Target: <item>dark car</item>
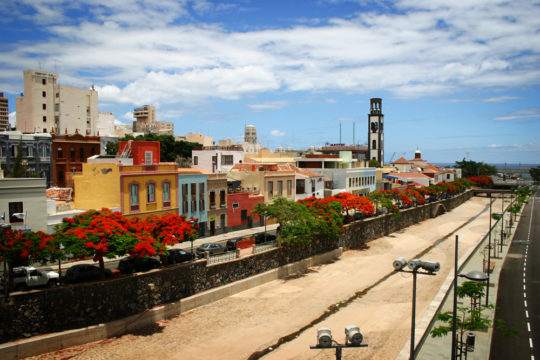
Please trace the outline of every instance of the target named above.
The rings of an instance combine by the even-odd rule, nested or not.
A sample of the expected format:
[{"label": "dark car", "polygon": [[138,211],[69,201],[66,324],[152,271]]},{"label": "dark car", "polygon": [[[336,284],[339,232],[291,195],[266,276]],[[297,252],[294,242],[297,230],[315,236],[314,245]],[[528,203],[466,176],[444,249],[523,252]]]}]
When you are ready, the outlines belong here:
[{"label": "dark car", "polygon": [[266,233],[259,233],[254,235],[255,240],[255,244],[258,244],[274,240],[276,240],[276,236],[272,234]]},{"label": "dark car", "polygon": [[152,269],[158,268],[160,265],[160,261],[154,258],[146,257],[130,257],[122,260],[118,263],[118,268],[123,274],[127,274],[131,273],[148,271]]},{"label": "dark car", "polygon": [[237,244],[243,238],[232,238],[234,239],[229,239],[226,244],[227,249],[232,251],[236,250]]},{"label": "dark car", "polygon": [[168,254],[167,259],[168,264],[174,264],[189,261],[193,259],[193,255],[189,252],[186,251],[182,249],[171,249]]},{"label": "dark car", "polygon": [[205,243],[196,249],[197,255],[200,259],[201,258],[205,256],[205,252],[209,252],[211,256],[212,255],[227,252],[227,248],[224,246],[220,244],[216,243]]},{"label": "dark car", "polygon": [[[94,265],[88,264],[78,264],[71,267],[67,269],[65,276],[65,282],[72,283],[90,281],[101,280],[101,273],[99,267]],[[111,277],[112,273],[110,269],[105,269],[105,277]]]}]

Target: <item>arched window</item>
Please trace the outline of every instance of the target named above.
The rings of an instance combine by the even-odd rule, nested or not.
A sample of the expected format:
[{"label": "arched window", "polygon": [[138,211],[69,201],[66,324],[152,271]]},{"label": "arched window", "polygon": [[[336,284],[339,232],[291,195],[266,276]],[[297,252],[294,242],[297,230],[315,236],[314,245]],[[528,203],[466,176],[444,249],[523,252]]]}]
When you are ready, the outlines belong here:
[{"label": "arched window", "polygon": [[169,207],[171,203],[170,200],[170,184],[168,181],[164,181],[162,185],[162,191],[163,203],[163,207]]},{"label": "arched window", "polygon": [[155,201],[155,184],[153,183],[147,183],[147,187],[146,185],[147,191],[147,203],[154,203]]},{"label": "arched window", "polygon": [[137,183],[133,183],[129,185],[130,195],[130,210],[133,211],[139,210],[139,186]]}]

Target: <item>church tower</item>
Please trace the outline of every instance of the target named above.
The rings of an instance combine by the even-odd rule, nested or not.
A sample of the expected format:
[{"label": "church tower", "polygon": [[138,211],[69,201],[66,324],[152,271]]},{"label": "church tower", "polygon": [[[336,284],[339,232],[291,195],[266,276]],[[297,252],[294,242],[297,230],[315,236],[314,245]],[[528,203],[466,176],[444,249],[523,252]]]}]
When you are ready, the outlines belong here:
[{"label": "church tower", "polygon": [[368,148],[369,160],[377,160],[382,166],[384,163],[384,147],[383,124],[384,115],[382,113],[382,99],[378,98],[370,98],[370,112],[368,116]]}]

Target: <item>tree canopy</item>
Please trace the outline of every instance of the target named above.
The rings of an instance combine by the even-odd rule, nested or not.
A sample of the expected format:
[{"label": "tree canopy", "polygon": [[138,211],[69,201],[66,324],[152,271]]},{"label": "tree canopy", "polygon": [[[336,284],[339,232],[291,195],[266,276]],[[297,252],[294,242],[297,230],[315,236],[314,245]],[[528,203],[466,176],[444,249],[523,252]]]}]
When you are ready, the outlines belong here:
[{"label": "tree canopy", "polygon": [[195,147],[201,146],[201,144],[184,141],[176,141],[172,135],[161,135],[150,133],[149,134],[139,135],[136,138],[131,135],[127,135],[119,141],[126,141],[130,140],[139,141],[160,141],[160,162],[175,162],[179,159],[191,159],[192,149]]},{"label": "tree canopy", "polygon": [[456,161],[455,167],[462,169],[462,177],[468,178],[472,176],[487,175],[493,175],[497,173],[497,167],[487,164],[483,162],[478,162],[471,160],[466,160],[465,158],[461,161]]},{"label": "tree canopy", "polygon": [[533,180],[537,182],[540,181],[540,166],[537,166],[539,167],[529,169],[529,172]]}]

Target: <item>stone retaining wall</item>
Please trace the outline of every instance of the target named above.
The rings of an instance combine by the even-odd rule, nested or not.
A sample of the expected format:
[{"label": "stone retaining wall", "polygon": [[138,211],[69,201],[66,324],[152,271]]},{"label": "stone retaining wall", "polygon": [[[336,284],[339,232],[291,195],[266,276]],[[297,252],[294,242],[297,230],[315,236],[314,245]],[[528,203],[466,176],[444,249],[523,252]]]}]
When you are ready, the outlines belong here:
[{"label": "stone retaining wall", "polygon": [[342,247],[346,249],[363,247],[367,242],[440,214],[440,204],[444,204],[444,209],[451,210],[472,197],[472,192],[468,191],[452,198],[401,211],[401,215],[397,217],[389,215],[366,219],[345,225],[343,233],[338,240],[330,241],[322,239],[315,240],[308,246],[281,247],[223,263],[207,265],[206,260],[200,260],[192,263],[175,265],[159,270],[97,282],[67,286],[52,289],[36,290],[12,295],[7,303],[2,299],[0,303],[0,343],[41,334],[60,331],[98,324],[118,319],[141,312],[159,305],[174,302],[202,291],[224,285],[320,254]]}]

